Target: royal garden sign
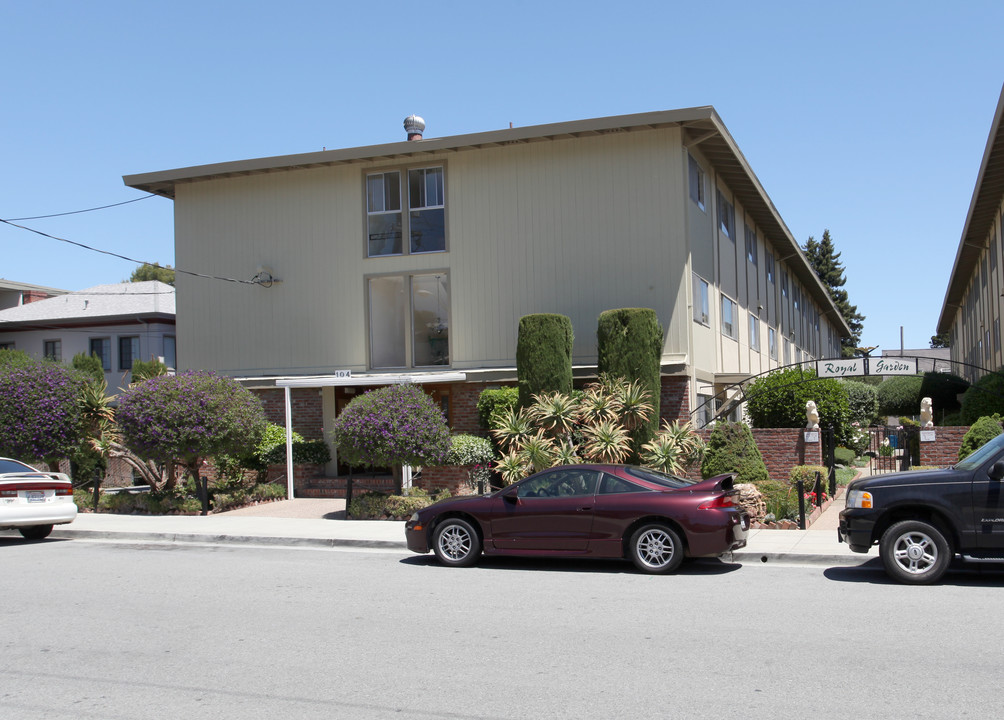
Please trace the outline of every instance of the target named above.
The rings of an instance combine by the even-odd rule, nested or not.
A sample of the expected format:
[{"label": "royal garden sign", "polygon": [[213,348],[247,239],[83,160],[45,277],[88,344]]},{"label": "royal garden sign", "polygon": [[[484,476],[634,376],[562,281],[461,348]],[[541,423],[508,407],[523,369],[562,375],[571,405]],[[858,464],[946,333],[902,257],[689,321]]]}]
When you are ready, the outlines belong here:
[{"label": "royal garden sign", "polygon": [[825,359],[816,361],[817,377],[848,377],[868,375],[915,375],[917,371],[917,358],[888,357],[874,358],[853,358]]}]

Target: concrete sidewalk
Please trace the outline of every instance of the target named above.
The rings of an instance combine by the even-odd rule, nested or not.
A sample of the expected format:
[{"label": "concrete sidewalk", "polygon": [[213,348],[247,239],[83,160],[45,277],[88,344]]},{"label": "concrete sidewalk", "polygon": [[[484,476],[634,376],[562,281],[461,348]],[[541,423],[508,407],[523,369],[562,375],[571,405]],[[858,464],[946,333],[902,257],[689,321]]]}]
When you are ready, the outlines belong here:
[{"label": "concrete sidewalk", "polygon": [[[55,528],[51,537],[148,542],[234,544],[300,547],[342,547],[379,548],[407,552],[403,522],[344,520],[344,500],[295,499],[265,504],[230,512],[205,516],[152,516],[81,513],[73,523]],[[876,556],[854,553],[837,540],[838,515],[843,505],[842,493],[807,530],[754,529],[750,532],[747,547],[732,554],[731,561],[746,564],[786,562],[813,563],[831,565],[858,565]],[[1,531],[0,537],[19,537],[16,531]]]}]

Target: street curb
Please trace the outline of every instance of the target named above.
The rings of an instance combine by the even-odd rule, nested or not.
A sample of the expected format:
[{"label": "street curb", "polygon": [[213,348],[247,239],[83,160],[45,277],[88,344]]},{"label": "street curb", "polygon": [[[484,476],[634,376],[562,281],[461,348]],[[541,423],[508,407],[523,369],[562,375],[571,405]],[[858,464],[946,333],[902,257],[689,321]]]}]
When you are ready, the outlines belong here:
[{"label": "street curb", "polygon": [[[765,565],[783,563],[816,564],[820,565],[854,567],[862,564],[875,557],[862,554],[852,556],[832,554],[818,554],[783,552],[769,552],[739,551],[731,554],[731,561],[744,565]],[[729,553],[721,557],[722,559],[730,558]]]},{"label": "street curb", "polygon": [[275,546],[286,547],[316,547],[320,548],[343,547],[390,549],[406,551],[407,547],[405,542],[366,539],[320,538],[277,536],[183,533],[128,532],[67,529],[63,530],[56,529],[51,538],[117,540],[178,543]]}]

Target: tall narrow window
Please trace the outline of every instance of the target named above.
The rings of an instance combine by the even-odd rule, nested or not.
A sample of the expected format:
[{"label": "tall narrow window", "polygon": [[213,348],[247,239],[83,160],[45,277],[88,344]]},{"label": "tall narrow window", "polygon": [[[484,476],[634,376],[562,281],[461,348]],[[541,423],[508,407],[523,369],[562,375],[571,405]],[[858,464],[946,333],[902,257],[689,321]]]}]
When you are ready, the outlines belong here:
[{"label": "tall narrow window", "polygon": [[705,175],[703,170],[693,156],[688,155],[689,161],[689,190],[691,199],[703,212],[705,209]]},{"label": "tall narrow window", "polygon": [[695,274],[694,277],[694,320],[705,325],[710,325],[709,308],[709,285],[704,279]]},{"label": "tall narrow window", "polygon": [[164,363],[170,368],[176,368],[176,340],[175,336],[164,336],[163,340],[164,346]]},{"label": "tall narrow window", "polygon": [[430,168],[414,169],[409,171],[410,249],[411,253],[432,252],[440,252],[445,250],[445,197],[443,167]]},{"label": "tall narrow window", "polygon": [[775,260],[772,253],[766,253],[766,274],[768,283],[773,286],[775,283]]},{"label": "tall narrow window", "polygon": [[139,357],[139,337],[135,336],[129,337],[119,337],[119,348],[120,370],[131,370],[133,362]]},{"label": "tall narrow window", "polygon": [[449,365],[449,326],[448,322],[449,288],[446,273],[433,275],[417,275],[412,277],[413,365],[418,366]]},{"label": "tall narrow window", "polygon": [[111,359],[111,345],[110,338],[91,338],[89,341],[89,351],[91,356],[96,356],[101,360],[104,371],[108,372],[112,370]]},{"label": "tall narrow window", "polygon": [[722,334],[733,339],[737,339],[736,314],[736,303],[731,299],[722,294],[722,305],[721,330]]},{"label": "tall narrow window", "polygon": [[768,326],[768,347],[770,359],[777,360],[778,355],[777,352],[777,341],[776,332],[773,327]]},{"label": "tall narrow window", "polygon": [[760,350],[759,318],[751,313],[749,316],[749,341],[751,349],[757,352],[761,351]]},{"label": "tall narrow window", "polygon": [[735,215],[733,203],[727,201],[719,190],[717,194],[718,204],[718,216],[720,229],[731,239],[735,242]]},{"label": "tall narrow window", "polygon": [[61,340],[50,340],[48,341],[44,341],[44,357],[49,360],[57,362],[62,362],[61,344]]},{"label": "tall narrow window", "polygon": [[402,226],[400,173],[395,171],[368,175],[366,180],[368,236],[368,256],[397,255],[402,254]]},{"label": "tall narrow window", "polygon": [[755,231],[747,225],[745,228],[745,234],[746,254],[748,263],[754,266],[758,265],[757,250],[757,237]]}]

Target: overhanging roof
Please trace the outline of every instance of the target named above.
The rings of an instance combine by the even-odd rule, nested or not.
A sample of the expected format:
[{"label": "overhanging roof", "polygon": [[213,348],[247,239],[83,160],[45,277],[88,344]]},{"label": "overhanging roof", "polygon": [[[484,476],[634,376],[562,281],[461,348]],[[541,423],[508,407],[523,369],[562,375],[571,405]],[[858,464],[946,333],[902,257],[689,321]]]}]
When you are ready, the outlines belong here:
[{"label": "overhanging roof", "polygon": [[1004,87],[1002,89],[978,174],[974,191],[952,270],[937,327],[938,334],[949,331],[958,308],[962,306],[965,290],[976,268],[983,250],[987,247],[986,240],[1004,194],[1004,136],[1000,130],[1004,116]]},{"label": "overhanging roof", "polygon": [[686,147],[698,147],[744,208],[778,251],[778,259],[786,262],[842,336],[850,336],[851,330],[806,259],[803,252],[712,105],[692,108],[625,115],[516,128],[446,137],[220,163],[124,176],[124,184],[134,188],[173,199],[177,185],[207,180],[337,165],[366,163],[380,160],[418,158],[433,153],[458,152],[486,148],[670,127],[681,127]]}]

